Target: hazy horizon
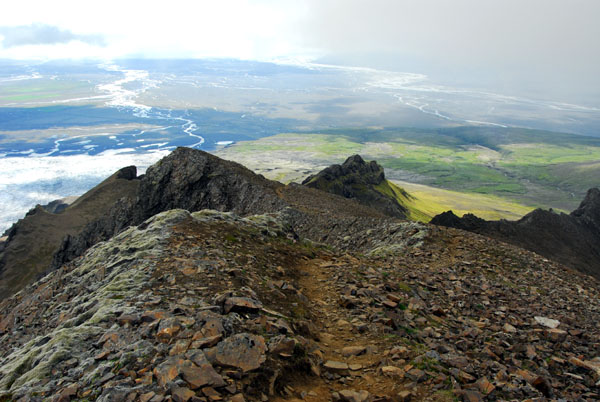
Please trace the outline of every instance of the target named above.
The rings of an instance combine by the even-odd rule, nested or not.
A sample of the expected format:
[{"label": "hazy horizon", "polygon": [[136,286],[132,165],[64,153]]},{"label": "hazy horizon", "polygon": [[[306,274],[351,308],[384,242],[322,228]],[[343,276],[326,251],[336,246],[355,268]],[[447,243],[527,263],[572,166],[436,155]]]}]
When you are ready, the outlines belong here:
[{"label": "hazy horizon", "polygon": [[425,74],[441,81],[539,99],[580,103],[598,107],[600,90],[600,25],[596,22],[600,11],[600,2],[592,0],[560,0],[498,1],[458,0],[447,2],[430,0],[412,1],[309,0],[300,2],[263,0],[191,4],[177,0],[170,2],[168,7],[157,1],[118,2],[111,0],[100,3],[61,0],[53,2],[27,1],[6,5],[0,19],[0,59],[47,59],[192,58],[228,58],[263,61],[300,60]]}]

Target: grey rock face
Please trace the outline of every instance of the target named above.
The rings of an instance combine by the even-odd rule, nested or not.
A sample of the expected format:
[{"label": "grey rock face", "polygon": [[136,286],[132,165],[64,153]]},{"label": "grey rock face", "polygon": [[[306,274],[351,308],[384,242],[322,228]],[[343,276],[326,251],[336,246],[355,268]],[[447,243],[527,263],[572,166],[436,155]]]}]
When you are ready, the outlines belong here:
[{"label": "grey rock face", "polygon": [[366,162],[358,155],[352,155],[341,165],[334,164],[315,175],[310,176],[303,181],[303,185],[332,193],[346,198],[350,198],[390,216],[398,218],[405,218],[407,214],[406,208],[390,195],[382,192],[382,186],[389,186],[385,179],[384,169],[376,161]]},{"label": "grey rock face", "polygon": [[177,148],[174,152],[150,167],[142,177],[136,196],[120,200],[110,209],[108,213],[87,225],[78,235],[66,237],[55,254],[50,269],[55,269],[83,253],[87,249],[98,242],[109,238],[131,225],[137,225],[157,213],[178,208],[193,211],[208,209],[233,212],[239,215],[259,214],[276,211],[285,207],[285,203],[277,197],[275,190],[282,185],[255,174],[239,164],[223,160],[203,151],[186,148]]}]

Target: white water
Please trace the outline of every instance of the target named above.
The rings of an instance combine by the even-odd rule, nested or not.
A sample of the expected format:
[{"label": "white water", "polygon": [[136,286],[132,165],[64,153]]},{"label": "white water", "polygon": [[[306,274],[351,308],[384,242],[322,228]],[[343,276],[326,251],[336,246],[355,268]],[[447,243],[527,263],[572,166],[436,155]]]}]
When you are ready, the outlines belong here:
[{"label": "white water", "polygon": [[6,77],[4,78],[0,78],[0,82],[10,82],[35,79],[43,78],[41,77],[43,76],[36,72],[33,73],[29,75],[22,75]]},{"label": "white water", "polygon": [[[111,83],[98,85],[97,90],[107,93],[109,100],[104,104],[110,107],[125,108],[131,109],[133,114],[139,117],[146,118],[151,118],[172,121],[179,121],[182,131],[197,141],[189,146],[193,148],[204,144],[204,138],[196,133],[198,127],[192,120],[177,116],[172,116],[172,112],[168,111],[166,114],[151,107],[137,102],[137,98],[149,89],[160,87],[161,81],[150,78],[149,71],[125,69],[113,64],[106,64],[99,66],[108,71],[122,73],[124,77]],[[137,89],[131,89],[132,84],[136,84]]]}]

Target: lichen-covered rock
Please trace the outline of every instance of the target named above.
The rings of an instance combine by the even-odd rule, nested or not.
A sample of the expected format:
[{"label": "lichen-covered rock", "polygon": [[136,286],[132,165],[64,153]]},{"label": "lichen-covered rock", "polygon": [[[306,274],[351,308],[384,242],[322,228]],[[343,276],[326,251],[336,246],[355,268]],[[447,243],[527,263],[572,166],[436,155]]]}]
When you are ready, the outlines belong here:
[{"label": "lichen-covered rock", "polygon": [[[79,355],[81,361],[92,359],[96,353],[86,345],[91,340],[97,341],[105,332],[104,325],[115,320],[127,309],[128,301],[136,298],[150,279],[155,267],[154,258],[161,253],[166,245],[166,235],[174,224],[189,217],[189,213],[181,210],[175,210],[158,215],[147,221],[143,228],[131,227],[108,242],[98,244],[89,250],[84,258],[78,262],[72,270],[58,270],[46,277],[44,281],[52,283],[54,296],[46,301],[42,309],[30,310],[37,299],[35,292],[31,295],[27,288],[2,305],[5,310],[11,305],[10,311],[4,318],[3,331],[8,337],[20,330],[18,322],[23,311],[29,309],[28,313],[33,322],[41,320],[46,311],[53,311],[45,331],[36,336],[34,331],[28,340],[12,353],[4,356],[0,361],[0,390],[16,390],[27,389],[44,391],[48,387],[40,383],[40,379],[48,377],[57,363]],[[126,346],[124,340],[118,346]]]},{"label": "lichen-covered rock", "polygon": [[241,333],[228,338],[218,344],[216,348],[215,360],[217,364],[224,366],[238,368],[245,372],[257,369],[265,362],[266,358],[265,354],[266,350],[266,346],[263,337],[245,333]]}]

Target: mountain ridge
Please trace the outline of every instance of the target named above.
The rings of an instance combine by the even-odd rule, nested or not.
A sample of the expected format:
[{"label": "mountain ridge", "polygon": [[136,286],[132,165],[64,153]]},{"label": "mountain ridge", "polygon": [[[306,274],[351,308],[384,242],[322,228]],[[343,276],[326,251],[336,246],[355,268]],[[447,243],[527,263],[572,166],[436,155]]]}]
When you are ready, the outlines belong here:
[{"label": "mountain ridge", "polygon": [[600,188],[591,188],[578,208],[569,214],[559,213],[549,210],[537,209],[526,215],[517,221],[487,221],[470,214],[466,214],[460,219],[450,210],[431,219],[432,224],[463,229],[488,236],[520,246],[600,279]]},{"label": "mountain ridge", "polygon": [[25,283],[31,281],[47,272],[51,264],[54,252],[60,245],[64,237],[76,235],[91,220],[106,213],[115,202],[121,198],[130,196],[136,192],[139,182],[136,177],[136,169],[133,165],[119,170],[83,195],[71,204],[58,213],[50,212],[40,205],[30,210],[24,218],[20,220],[5,232],[7,238],[0,248],[0,300],[22,287],[21,281],[25,278]]}]

